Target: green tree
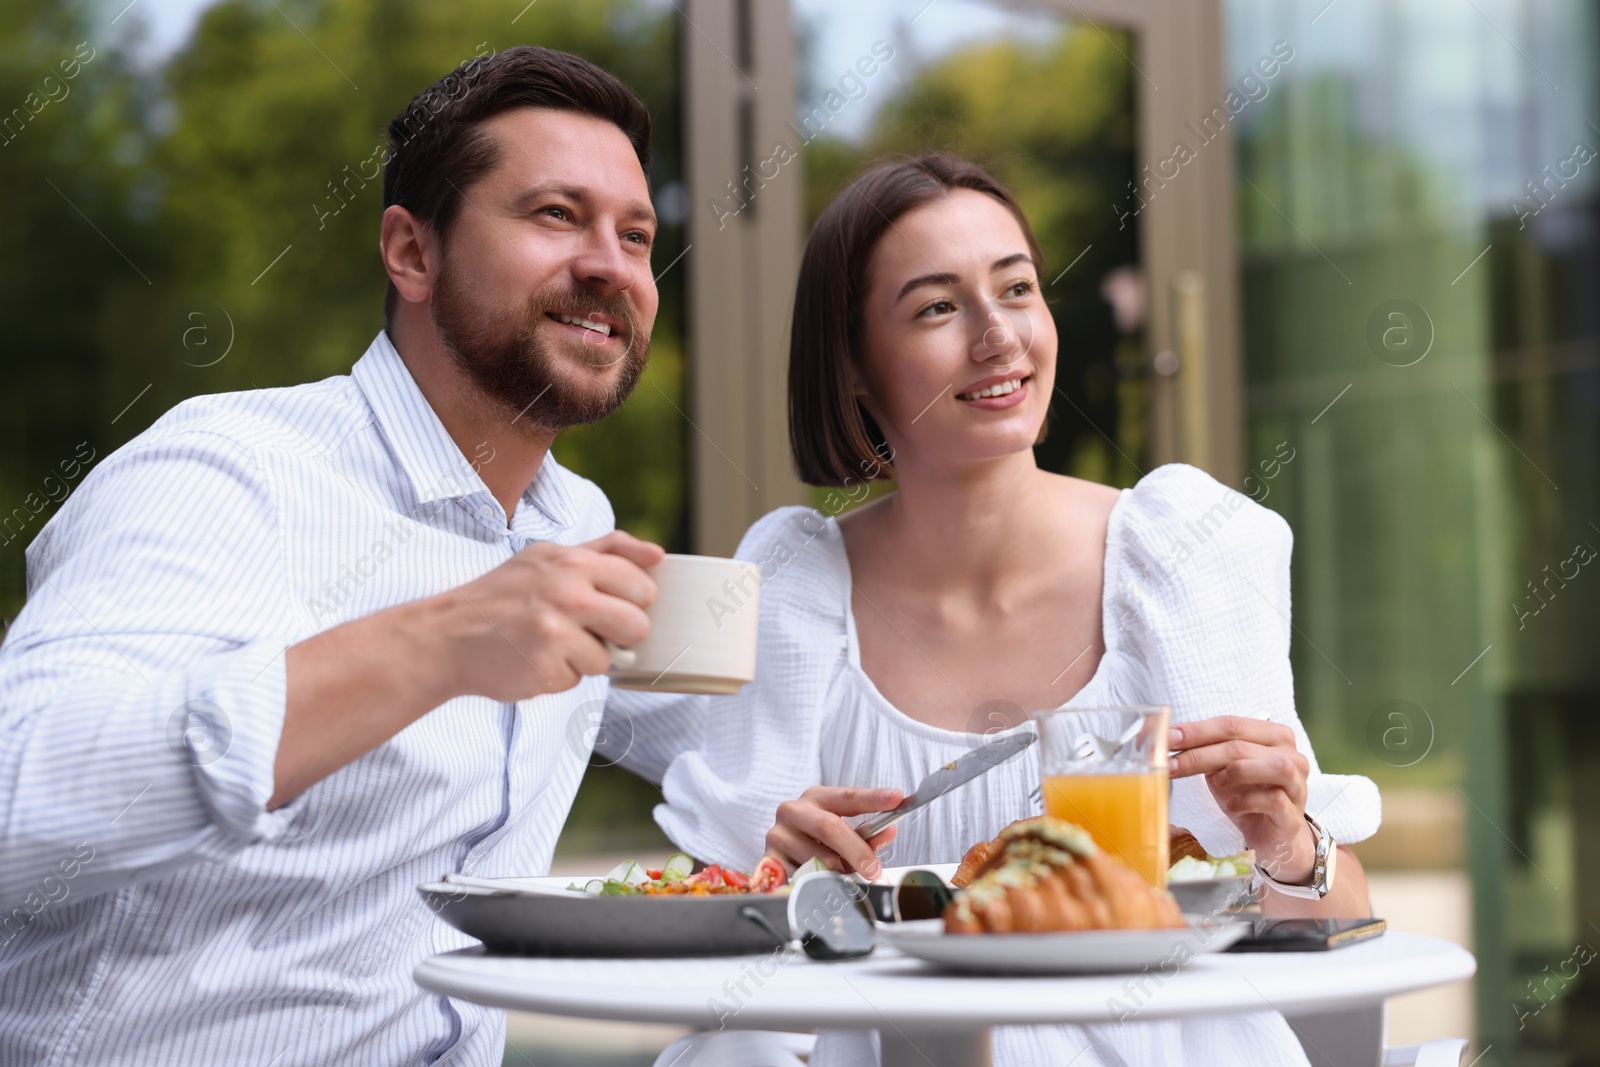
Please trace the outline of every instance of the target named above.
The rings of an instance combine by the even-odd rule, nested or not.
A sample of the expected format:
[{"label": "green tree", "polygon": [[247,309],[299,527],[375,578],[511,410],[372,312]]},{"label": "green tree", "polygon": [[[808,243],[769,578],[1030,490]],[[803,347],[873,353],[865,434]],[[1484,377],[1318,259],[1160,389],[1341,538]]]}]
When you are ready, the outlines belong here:
[{"label": "green tree", "polygon": [[[382,181],[370,178],[387,121],[417,92],[475,54],[530,42],[577,52],[618,73],[639,91],[655,117],[652,188],[675,181],[680,173],[677,20],[633,0],[538,3],[518,13],[486,0],[441,5],[411,0],[227,0],[205,12],[190,43],[154,71],[131,71],[104,33],[62,102],[49,104],[0,149],[4,322],[0,509],[22,504],[81,440],[103,457],[183,398],[203,393],[292,384],[346,372],[381,327],[385,277],[376,252]],[[684,517],[682,386],[682,270],[665,274],[650,367],[634,397],[607,423],[562,436],[556,456],[607,489],[623,527],[681,548]],[[21,104],[77,42],[94,37],[89,20],[57,7],[40,14],[13,0],[0,3],[0,99]],[[13,617],[22,602],[22,549],[49,516],[47,506],[9,543],[0,535],[0,613]],[[682,250],[681,226],[664,226],[655,252],[658,270]]]},{"label": "green tree", "polygon": [[107,359],[105,310],[113,300],[133,301],[154,292],[166,262],[137,220],[150,203],[136,164],[144,146],[136,131],[148,98],[144,85],[68,9],[6,0],[0,3],[0,223],[0,370],[5,385],[0,390],[0,617],[13,617],[23,601],[22,552],[81,476],[82,444],[103,455],[103,429],[133,394],[113,396],[99,374]]}]

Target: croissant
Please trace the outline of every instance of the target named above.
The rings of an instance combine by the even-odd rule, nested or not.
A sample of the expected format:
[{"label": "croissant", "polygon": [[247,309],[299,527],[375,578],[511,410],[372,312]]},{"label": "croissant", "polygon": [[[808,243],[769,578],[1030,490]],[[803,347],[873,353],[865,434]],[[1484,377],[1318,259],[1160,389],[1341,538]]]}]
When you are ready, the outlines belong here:
[{"label": "croissant", "polygon": [[[997,836],[993,839],[979,842],[967,852],[951,879],[951,886],[962,887],[968,885],[989,867],[992,861],[1000,855],[1003,845],[1001,838]],[[1045,816],[1038,816],[1015,821],[1003,830],[1002,834],[1017,827],[1034,824]]]},{"label": "croissant", "polygon": [[976,857],[976,847],[961,864],[964,871],[970,868],[971,878],[942,915],[947,933],[1047,932],[1098,929],[1138,929],[1183,927],[1181,913],[1172,895],[1153,887],[1121,859],[1098,849],[1088,834],[1075,824],[1043,816],[1011,824]]},{"label": "croissant", "polygon": [[1180,827],[1172,827],[1170,838],[1170,854],[1169,861],[1174,863],[1183,858],[1187,857],[1202,861],[1208,858],[1208,852],[1188,830]]},{"label": "croissant", "polygon": [[[952,886],[961,887],[969,884],[989,867],[1002,850],[1001,840],[997,838],[977,843],[966,853],[951,880]],[[1174,863],[1186,856],[1202,861],[1209,858],[1208,853],[1191,832],[1181,827],[1172,827],[1170,835],[1170,861]],[[1038,816],[1013,822],[1008,828],[1034,824],[1045,816]]]}]

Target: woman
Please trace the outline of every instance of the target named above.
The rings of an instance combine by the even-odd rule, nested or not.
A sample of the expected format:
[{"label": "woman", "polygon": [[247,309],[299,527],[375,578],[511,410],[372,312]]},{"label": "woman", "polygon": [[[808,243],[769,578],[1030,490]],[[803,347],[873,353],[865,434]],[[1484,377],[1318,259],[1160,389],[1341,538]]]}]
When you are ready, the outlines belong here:
[{"label": "woman", "polygon": [[[866,843],[846,820],[892,807],[924,774],[993,734],[1025,729],[1028,708],[1160,703],[1173,707],[1171,821],[1189,828],[1212,855],[1253,847],[1284,886],[1311,883],[1319,826],[1343,843],[1371,835],[1380,817],[1377,791],[1368,779],[1320,774],[1295,710],[1289,656],[1289,531],[1281,519],[1188,466],[1163,466],[1124,492],[1038,470],[1031,448],[1042,435],[1055,379],[1057,335],[1040,287],[1041,255],[1028,223],[1009,194],[979,167],[949,156],[929,156],[872,168],[826,209],[809,238],[798,282],[791,347],[791,441],[802,479],[858,496],[866,479],[894,477],[898,490],[835,519],[806,508],[780,508],[752,526],[737,555],[763,566],[758,678],[737,697],[709,701],[699,745],[671,761],[657,818],[670,837],[697,858],[747,868],[768,852],[792,865],[819,854],[832,866],[876,876],[882,864],[950,862],[1015,819],[1036,813],[1037,761],[1018,758]],[[1266,1011],[1227,1019],[997,1030],[994,1063],[1180,1063],[1201,1049],[1206,1060],[1270,1064],[1306,1062],[1283,1018]],[[1268,891],[1266,909],[1278,914],[1367,915],[1365,879],[1353,855],[1344,854],[1324,900]],[[824,1034],[814,1063],[871,1057],[868,1034]]]}]

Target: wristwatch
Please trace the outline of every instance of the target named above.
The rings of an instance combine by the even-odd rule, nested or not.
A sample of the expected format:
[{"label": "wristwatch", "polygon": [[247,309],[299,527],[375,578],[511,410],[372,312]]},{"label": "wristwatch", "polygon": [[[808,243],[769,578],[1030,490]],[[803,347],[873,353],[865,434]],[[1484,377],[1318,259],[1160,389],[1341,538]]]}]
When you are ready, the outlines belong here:
[{"label": "wristwatch", "polygon": [[1307,813],[1304,817],[1316,839],[1316,852],[1311,880],[1308,885],[1292,885],[1278,881],[1258,864],[1256,869],[1264,883],[1274,891],[1287,896],[1303,899],[1322,900],[1333,887],[1337,854],[1336,844],[1330,832],[1319,824]]}]

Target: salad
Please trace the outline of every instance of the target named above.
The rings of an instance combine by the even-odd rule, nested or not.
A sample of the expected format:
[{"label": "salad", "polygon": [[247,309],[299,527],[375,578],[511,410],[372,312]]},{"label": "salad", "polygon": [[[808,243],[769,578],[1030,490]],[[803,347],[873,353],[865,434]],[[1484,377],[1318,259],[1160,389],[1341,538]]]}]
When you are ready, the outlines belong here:
[{"label": "salad", "polygon": [[1254,853],[1248,850],[1228,857],[1199,859],[1192,856],[1184,856],[1170,866],[1167,877],[1169,882],[1184,882],[1225,878],[1243,877],[1254,873]]},{"label": "salad", "polygon": [[775,892],[787,882],[784,864],[770,856],[764,857],[750,873],[714,864],[695,872],[693,859],[683,852],[670,856],[662,868],[646,868],[631,860],[619,865],[604,877],[569,885],[568,889],[603,896],[652,896],[675,895],[765,894]]}]

